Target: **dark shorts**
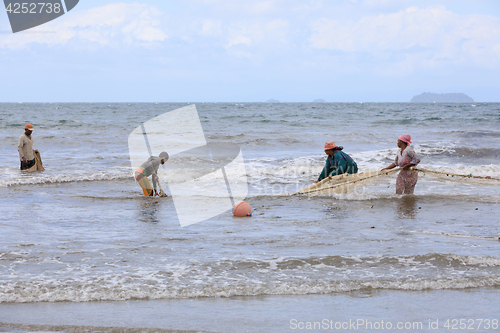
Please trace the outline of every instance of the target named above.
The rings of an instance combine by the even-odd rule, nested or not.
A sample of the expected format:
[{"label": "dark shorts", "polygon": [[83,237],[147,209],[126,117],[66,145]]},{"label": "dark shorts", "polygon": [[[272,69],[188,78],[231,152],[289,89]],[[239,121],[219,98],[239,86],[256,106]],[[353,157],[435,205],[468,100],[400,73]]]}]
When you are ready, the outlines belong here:
[{"label": "dark shorts", "polygon": [[22,160],[21,163],[20,169],[23,170],[30,169],[32,167],[36,164],[36,160],[34,159],[30,161],[27,161],[27,163],[24,163]]}]

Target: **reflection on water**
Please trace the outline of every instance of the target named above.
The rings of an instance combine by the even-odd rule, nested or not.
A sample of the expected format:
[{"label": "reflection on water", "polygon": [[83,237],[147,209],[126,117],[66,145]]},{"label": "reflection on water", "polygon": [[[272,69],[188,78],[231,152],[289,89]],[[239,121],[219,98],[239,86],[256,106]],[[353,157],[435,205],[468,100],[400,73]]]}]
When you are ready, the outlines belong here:
[{"label": "reflection on water", "polygon": [[399,218],[414,219],[417,215],[417,209],[418,211],[417,202],[417,197],[413,195],[403,195],[400,199],[398,203],[397,211],[397,215]]},{"label": "reflection on water", "polygon": [[138,212],[138,220],[142,222],[149,223],[159,223],[158,213],[159,213],[161,205],[160,206],[161,199],[153,198],[144,198],[144,200],[141,200],[139,204],[140,206]]}]

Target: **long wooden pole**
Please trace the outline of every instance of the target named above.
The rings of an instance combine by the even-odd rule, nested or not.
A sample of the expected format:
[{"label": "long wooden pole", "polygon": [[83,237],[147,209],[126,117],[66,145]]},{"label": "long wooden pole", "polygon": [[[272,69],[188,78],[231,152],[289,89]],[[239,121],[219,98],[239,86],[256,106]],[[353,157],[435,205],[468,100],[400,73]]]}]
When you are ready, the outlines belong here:
[{"label": "long wooden pole", "polygon": [[[394,168],[394,169],[382,171],[379,171],[374,174],[365,175],[361,174],[356,174],[350,175],[344,174],[339,176],[345,176],[342,178],[337,178],[335,184],[328,186],[322,186],[320,187],[316,186],[314,187],[310,186],[299,191],[288,194],[291,195],[297,195],[308,194],[322,191],[336,188],[342,186],[348,185],[367,180],[376,177],[389,174],[394,173],[400,170],[400,168]],[[325,178],[332,181],[335,177],[331,178],[333,179]],[[322,185],[328,183],[328,181],[322,183]],[[339,181],[343,179],[343,182]]]},{"label": "long wooden pole", "polygon": [[[333,189],[339,187],[352,184],[370,179],[376,177],[390,174],[401,170],[401,168],[394,168],[392,169],[367,175],[359,174],[344,174],[332,177],[331,179],[328,177],[317,183],[311,185],[298,191],[287,194],[288,196],[309,194]],[[466,175],[447,172],[430,170],[421,168],[411,167],[411,170],[423,173],[431,173],[444,175],[454,177],[470,178],[488,180],[500,180],[499,178],[494,178],[487,176],[473,176],[472,174]]]}]

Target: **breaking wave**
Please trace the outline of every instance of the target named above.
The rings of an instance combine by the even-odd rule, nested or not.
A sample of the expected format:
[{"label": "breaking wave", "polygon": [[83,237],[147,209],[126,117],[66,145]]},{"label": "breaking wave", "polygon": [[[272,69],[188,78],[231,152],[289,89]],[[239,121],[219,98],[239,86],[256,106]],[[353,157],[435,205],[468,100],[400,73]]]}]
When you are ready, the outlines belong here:
[{"label": "breaking wave", "polygon": [[[162,270],[149,271],[145,268],[135,268],[130,272],[108,273],[98,276],[74,277],[55,277],[48,279],[41,276],[14,280],[4,278],[0,280],[0,303],[52,302],[63,301],[76,302],[209,297],[253,296],[258,295],[292,295],[321,294],[376,289],[420,291],[427,290],[459,289],[485,287],[500,287],[500,257],[480,257],[433,253],[428,255],[408,256],[347,257],[343,256],[332,256],[313,258],[279,258],[268,260],[247,260],[241,261],[227,260],[205,263],[166,264]],[[0,261],[31,260],[25,257],[19,259],[19,254],[5,254],[0,254]]]}]

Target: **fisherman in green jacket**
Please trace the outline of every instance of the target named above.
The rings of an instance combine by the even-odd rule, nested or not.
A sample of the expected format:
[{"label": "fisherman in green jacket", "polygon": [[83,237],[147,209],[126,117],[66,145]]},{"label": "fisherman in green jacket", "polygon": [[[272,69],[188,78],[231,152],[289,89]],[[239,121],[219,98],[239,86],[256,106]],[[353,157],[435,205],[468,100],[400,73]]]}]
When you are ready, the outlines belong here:
[{"label": "fisherman in green jacket", "polygon": [[346,173],[350,174],[354,174],[358,172],[358,168],[357,165],[351,157],[347,154],[342,151],[344,147],[337,147],[333,141],[326,141],[324,148],[325,154],[328,155],[325,166],[320,174],[316,183],[326,178],[327,177],[331,178],[334,176]]}]

